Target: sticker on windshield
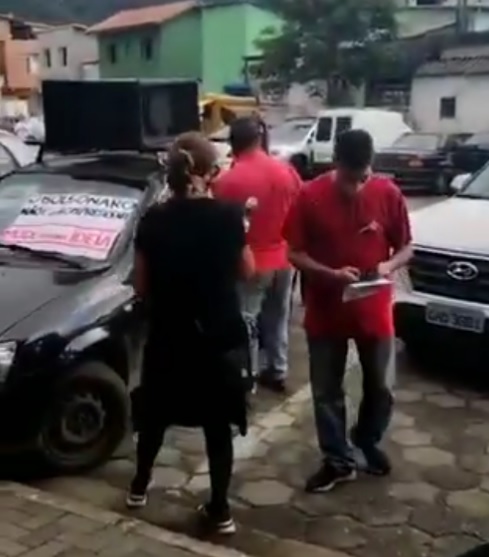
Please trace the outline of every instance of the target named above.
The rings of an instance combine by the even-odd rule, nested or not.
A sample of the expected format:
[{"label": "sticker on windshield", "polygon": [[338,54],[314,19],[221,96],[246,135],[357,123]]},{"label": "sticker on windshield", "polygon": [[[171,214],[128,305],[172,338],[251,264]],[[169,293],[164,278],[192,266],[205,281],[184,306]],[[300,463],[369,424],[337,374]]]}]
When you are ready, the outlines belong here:
[{"label": "sticker on windshield", "polygon": [[84,257],[99,260],[106,259],[127,221],[132,215],[138,204],[137,200],[125,197],[95,195],[89,194],[43,194],[30,197],[23,206],[20,213],[11,226],[4,230],[1,236],[3,242],[26,246],[41,251],[53,251],[68,255]]}]

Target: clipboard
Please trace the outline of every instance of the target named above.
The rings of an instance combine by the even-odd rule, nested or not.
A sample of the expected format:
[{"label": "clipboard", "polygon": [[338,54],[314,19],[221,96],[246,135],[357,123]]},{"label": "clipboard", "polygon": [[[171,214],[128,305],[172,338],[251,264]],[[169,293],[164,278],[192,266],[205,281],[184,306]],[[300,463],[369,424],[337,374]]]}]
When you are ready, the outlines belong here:
[{"label": "clipboard", "polygon": [[347,302],[368,297],[378,292],[380,289],[392,284],[392,281],[386,278],[378,278],[360,280],[349,285],[344,289],[342,299],[343,302]]}]

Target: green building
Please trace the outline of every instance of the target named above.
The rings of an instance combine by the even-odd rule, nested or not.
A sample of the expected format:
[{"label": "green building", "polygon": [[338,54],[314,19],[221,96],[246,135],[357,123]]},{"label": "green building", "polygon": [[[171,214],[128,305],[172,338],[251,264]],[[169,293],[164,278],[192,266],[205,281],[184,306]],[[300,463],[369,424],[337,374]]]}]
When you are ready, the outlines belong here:
[{"label": "green building", "polygon": [[129,77],[152,78],[167,78],[171,77],[194,78],[201,80],[203,92],[221,92],[226,85],[243,83],[247,60],[255,58],[259,55],[255,42],[264,29],[272,27],[279,30],[281,25],[279,18],[272,13],[257,6],[254,2],[246,0],[186,0],[162,5],[122,11],[95,25],[89,31],[98,37],[100,78],[122,78]]}]

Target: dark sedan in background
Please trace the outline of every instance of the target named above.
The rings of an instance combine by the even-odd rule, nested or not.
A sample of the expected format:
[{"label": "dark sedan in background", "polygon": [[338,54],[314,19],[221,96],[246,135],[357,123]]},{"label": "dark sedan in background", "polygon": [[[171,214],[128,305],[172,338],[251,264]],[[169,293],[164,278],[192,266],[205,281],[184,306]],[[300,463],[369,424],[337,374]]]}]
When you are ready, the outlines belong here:
[{"label": "dark sedan in background", "polygon": [[405,133],[390,148],[379,152],[376,157],[374,167],[375,171],[391,176],[403,191],[421,191],[428,193],[445,194],[449,193],[450,183],[455,174],[452,158],[454,153],[469,136],[468,134],[446,135],[431,133]]}]

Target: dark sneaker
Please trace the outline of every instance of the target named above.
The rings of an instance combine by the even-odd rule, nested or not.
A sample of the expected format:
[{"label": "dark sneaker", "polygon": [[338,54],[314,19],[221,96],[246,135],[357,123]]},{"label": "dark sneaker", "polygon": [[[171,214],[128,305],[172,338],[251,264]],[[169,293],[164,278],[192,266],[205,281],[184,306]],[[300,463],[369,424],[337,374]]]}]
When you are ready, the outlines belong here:
[{"label": "dark sneaker", "polygon": [[219,535],[232,535],[236,533],[236,525],[228,510],[223,512],[217,513],[211,512],[209,505],[203,505],[198,508],[198,512],[205,528]]},{"label": "dark sneaker", "polygon": [[273,392],[279,394],[286,394],[287,391],[285,379],[284,379],[277,374],[267,370],[263,372],[259,377],[258,381],[260,386]]},{"label": "dark sneaker", "polygon": [[355,427],[351,430],[350,435],[352,442],[363,454],[366,462],[366,465],[363,471],[368,474],[378,476],[386,476],[390,474],[392,467],[389,458],[386,453],[376,446],[371,446],[365,445],[358,440],[357,430]]},{"label": "dark sneaker", "polygon": [[126,507],[129,509],[136,509],[145,507],[148,501],[148,491],[152,488],[153,484],[153,480],[144,480],[136,476],[133,480],[127,494],[126,499]]},{"label": "dark sneaker", "polygon": [[377,447],[373,446],[368,448],[360,448],[366,460],[366,464],[365,473],[378,476],[386,476],[390,474],[392,468],[390,460],[386,453]]},{"label": "dark sneaker", "polygon": [[344,469],[336,468],[328,463],[324,463],[320,470],[310,477],[306,483],[305,491],[309,493],[313,493],[330,492],[337,484],[346,482],[356,480],[356,470],[352,468],[342,468]]}]

